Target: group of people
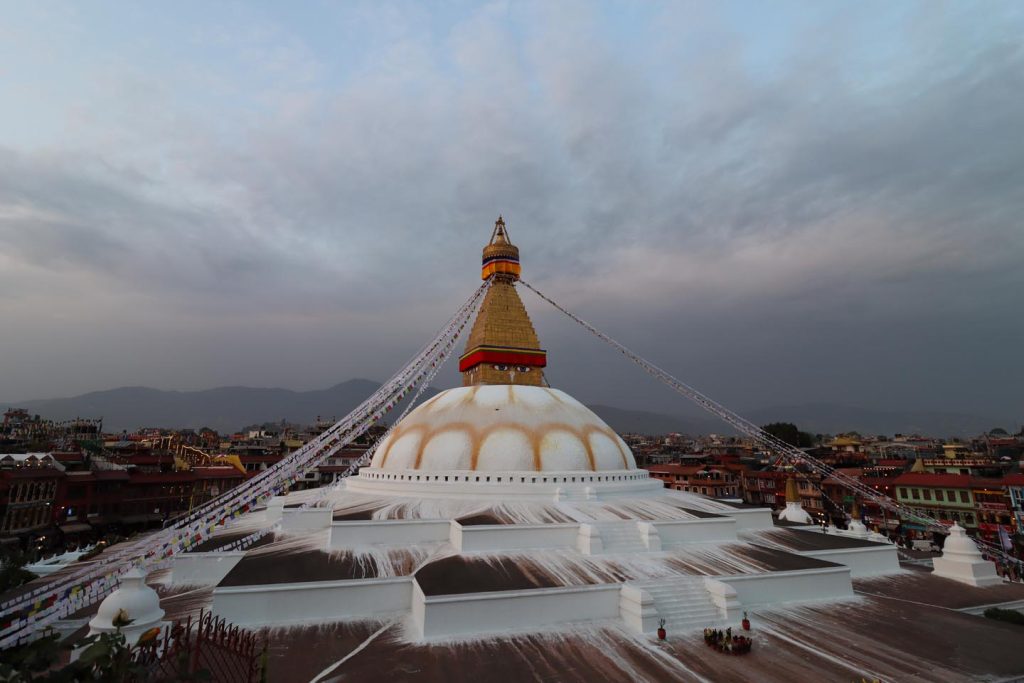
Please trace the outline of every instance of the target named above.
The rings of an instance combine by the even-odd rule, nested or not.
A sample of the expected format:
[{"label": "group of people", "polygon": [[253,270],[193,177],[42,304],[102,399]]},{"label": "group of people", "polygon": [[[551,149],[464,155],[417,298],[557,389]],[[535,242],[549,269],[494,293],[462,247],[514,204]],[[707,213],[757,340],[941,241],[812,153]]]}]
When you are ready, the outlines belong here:
[{"label": "group of people", "polygon": [[704,639],[706,644],[720,652],[737,655],[749,653],[752,647],[752,638],[745,636],[732,634],[732,628],[730,627],[724,630],[708,628],[704,628]]}]

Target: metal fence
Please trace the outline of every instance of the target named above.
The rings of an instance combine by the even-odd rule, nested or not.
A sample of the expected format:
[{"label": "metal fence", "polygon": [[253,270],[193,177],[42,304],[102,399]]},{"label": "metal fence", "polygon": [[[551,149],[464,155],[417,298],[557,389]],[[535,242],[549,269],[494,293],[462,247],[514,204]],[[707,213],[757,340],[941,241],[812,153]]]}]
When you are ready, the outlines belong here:
[{"label": "metal fence", "polygon": [[221,683],[256,683],[265,679],[263,662],[266,643],[255,633],[243,630],[203,609],[197,618],[190,617],[166,627],[158,636],[141,647],[138,652],[139,662],[147,667],[149,681],[173,681],[185,679],[200,671],[208,671],[212,680]]}]

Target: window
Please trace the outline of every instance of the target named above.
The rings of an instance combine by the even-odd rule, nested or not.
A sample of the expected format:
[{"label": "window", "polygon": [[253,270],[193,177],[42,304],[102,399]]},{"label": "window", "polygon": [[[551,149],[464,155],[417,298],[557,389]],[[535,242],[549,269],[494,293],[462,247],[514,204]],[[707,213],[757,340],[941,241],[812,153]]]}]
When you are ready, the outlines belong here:
[{"label": "window", "polygon": [[935,493],[935,500],[938,501],[944,501],[943,491],[941,490],[937,490],[933,493]]},{"label": "window", "polygon": [[964,503],[968,503],[969,501],[968,492],[963,490],[962,489],[959,493],[960,498],[960,502]]},{"label": "window", "polygon": [[923,499],[926,500],[930,501],[931,499],[931,491],[928,489],[923,489],[922,491]]},{"label": "window", "polygon": [[900,488],[899,490],[899,494],[901,498],[905,498],[904,499],[908,497],[907,489],[905,488]]},{"label": "window", "polygon": [[963,514],[965,524],[969,525],[973,525],[974,523],[973,513],[964,513],[964,516]]},{"label": "window", "polygon": [[912,498],[916,500],[920,499],[920,495],[919,490],[915,488],[916,489],[912,489],[911,488]]}]

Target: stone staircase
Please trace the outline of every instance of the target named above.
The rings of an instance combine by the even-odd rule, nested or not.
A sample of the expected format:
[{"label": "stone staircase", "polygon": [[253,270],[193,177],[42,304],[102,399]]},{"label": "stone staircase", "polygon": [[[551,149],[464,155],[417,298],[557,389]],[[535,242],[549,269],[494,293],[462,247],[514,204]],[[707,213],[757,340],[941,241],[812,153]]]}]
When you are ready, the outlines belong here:
[{"label": "stone staircase", "polygon": [[712,625],[718,625],[722,619],[721,614],[704,585],[703,578],[682,577],[630,583],[646,590],[652,597],[660,618],[665,619],[665,627],[669,634],[699,630]]},{"label": "stone staircase", "polygon": [[599,530],[603,547],[603,553],[630,553],[647,552],[647,548],[641,537],[635,521],[628,520],[620,522],[603,522],[591,523]]}]

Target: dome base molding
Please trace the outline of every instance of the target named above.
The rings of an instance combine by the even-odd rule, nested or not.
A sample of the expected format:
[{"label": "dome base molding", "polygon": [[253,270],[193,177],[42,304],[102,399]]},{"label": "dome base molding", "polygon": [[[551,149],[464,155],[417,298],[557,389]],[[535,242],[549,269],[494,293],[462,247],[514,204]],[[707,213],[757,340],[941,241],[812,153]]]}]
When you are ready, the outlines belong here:
[{"label": "dome base molding", "polygon": [[649,477],[647,470],[557,471],[507,471],[390,469],[363,467],[358,474],[345,480],[345,486],[348,491],[403,496],[430,497],[570,500],[576,501],[642,493],[657,493],[663,489],[663,482]]}]

